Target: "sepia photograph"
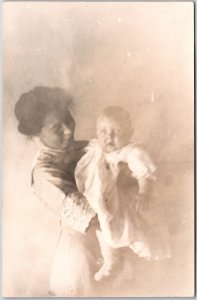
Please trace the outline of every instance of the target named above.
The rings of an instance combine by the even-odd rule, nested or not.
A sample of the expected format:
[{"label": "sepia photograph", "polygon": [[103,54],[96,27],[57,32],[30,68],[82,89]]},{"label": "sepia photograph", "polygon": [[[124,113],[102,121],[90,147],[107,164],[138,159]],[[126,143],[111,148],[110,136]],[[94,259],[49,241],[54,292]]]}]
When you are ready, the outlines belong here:
[{"label": "sepia photograph", "polygon": [[2,297],[193,297],[195,293],[195,222],[194,185],[194,2],[75,2],[13,1],[3,3],[3,201],[2,236]]}]

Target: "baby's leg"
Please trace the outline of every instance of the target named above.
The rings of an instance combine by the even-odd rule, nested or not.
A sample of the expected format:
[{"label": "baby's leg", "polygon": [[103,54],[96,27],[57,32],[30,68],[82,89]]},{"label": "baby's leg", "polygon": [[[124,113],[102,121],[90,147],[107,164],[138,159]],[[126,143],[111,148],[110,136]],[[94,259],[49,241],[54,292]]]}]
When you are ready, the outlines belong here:
[{"label": "baby's leg", "polygon": [[96,281],[99,281],[110,275],[115,265],[117,265],[118,260],[117,249],[114,249],[111,247],[104,241],[102,233],[100,230],[97,230],[96,232],[100,246],[101,250],[101,253],[103,257],[104,262],[102,267],[100,269],[95,275],[94,277]]}]

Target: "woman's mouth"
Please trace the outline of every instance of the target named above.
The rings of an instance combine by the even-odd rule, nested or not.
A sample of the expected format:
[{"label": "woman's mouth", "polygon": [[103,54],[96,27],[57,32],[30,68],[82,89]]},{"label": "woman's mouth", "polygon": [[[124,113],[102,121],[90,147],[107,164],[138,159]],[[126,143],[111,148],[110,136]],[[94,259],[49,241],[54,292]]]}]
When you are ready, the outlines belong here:
[{"label": "woman's mouth", "polygon": [[62,139],[62,145],[66,145],[67,146],[70,142],[71,144],[73,140],[71,135],[67,136],[64,136]]}]

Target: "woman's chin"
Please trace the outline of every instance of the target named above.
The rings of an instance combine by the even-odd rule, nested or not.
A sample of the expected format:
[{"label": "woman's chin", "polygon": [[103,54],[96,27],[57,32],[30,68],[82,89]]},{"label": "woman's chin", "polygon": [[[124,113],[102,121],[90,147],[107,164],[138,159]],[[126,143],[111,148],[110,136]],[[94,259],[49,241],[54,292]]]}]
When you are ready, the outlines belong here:
[{"label": "woman's chin", "polygon": [[61,144],[61,148],[64,149],[71,147],[73,145],[74,141],[73,139],[70,139],[65,141]]}]

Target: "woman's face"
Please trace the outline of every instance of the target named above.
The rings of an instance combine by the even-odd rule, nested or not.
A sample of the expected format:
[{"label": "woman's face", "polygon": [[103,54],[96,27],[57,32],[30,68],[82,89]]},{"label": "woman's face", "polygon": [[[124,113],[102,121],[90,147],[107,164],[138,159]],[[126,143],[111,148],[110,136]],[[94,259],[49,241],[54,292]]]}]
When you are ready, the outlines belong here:
[{"label": "woman's face", "polygon": [[68,118],[68,121],[64,118],[58,115],[57,113],[53,112],[54,113],[50,113],[45,117],[41,131],[39,135],[40,139],[43,143],[45,145],[51,148],[60,149],[65,149],[69,147],[73,143],[74,139],[74,133],[75,125],[73,120],[70,121],[70,118]]}]

